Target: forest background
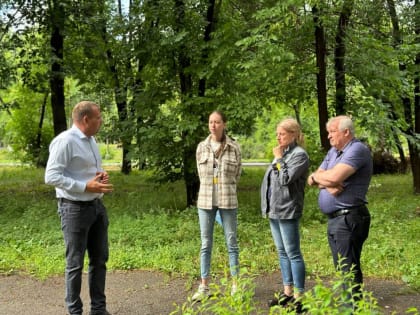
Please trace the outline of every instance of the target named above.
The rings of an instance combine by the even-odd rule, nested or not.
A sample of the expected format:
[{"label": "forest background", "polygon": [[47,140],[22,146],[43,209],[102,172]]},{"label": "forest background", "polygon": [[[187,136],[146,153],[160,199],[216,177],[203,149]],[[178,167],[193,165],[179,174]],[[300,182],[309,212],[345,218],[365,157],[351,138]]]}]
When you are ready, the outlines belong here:
[{"label": "forest background", "polygon": [[275,144],[274,132],[276,123],[285,116],[293,116],[302,124],[312,165],[316,168],[329,146],[325,126],[329,117],[338,114],[350,114],[356,122],[358,135],[370,145],[375,157],[376,172],[412,171],[413,192],[420,193],[420,111],[419,78],[420,48],[420,10],[418,1],[299,0],[277,1],[213,0],[81,1],[59,0],[45,1],[3,0],[0,5],[0,142],[9,148],[23,161],[42,167],[47,161],[49,143],[53,137],[71,125],[70,114],[73,105],[83,99],[96,100],[102,107],[105,123],[99,136],[99,142],[119,145],[122,150],[121,172],[128,175],[133,168],[152,169],[156,172],[156,180],[169,181],[183,179],[186,185],[187,207],[194,204],[198,187],[195,163],[196,144],[208,134],[207,121],[209,113],[215,109],[222,109],[229,119],[229,131],[241,144],[244,158],[270,159],[270,146]]},{"label": "forest background", "polygon": [[[98,136],[104,160],[116,162],[119,169],[112,174],[117,185],[126,188],[115,194],[109,204],[114,225],[112,232],[114,256],[110,268],[125,269],[146,267],[190,273],[198,265],[195,256],[197,229],[191,209],[195,202],[198,186],[195,162],[195,150],[198,142],[208,135],[208,114],[215,109],[222,109],[228,118],[229,133],[240,142],[244,160],[270,161],[275,139],[275,125],[285,116],[295,117],[302,124],[312,168],[317,168],[329,145],[324,125],[330,116],[349,113],[355,121],[357,133],[372,149],[376,173],[403,173],[396,175],[377,175],[370,190],[372,207],[376,209],[371,247],[367,251],[367,274],[383,277],[401,278],[418,289],[418,194],[420,190],[420,8],[419,1],[373,0],[256,1],[240,0],[131,0],[127,1],[1,0],[0,5],[0,137],[1,157],[28,164],[37,168],[4,170],[1,174],[1,195],[2,241],[1,273],[21,269],[41,276],[62,271],[62,243],[56,220],[52,189],[42,186],[43,171],[48,155],[48,146],[53,137],[71,125],[71,108],[79,101],[88,99],[101,104],[104,123]],[[241,253],[245,265],[276,270],[275,255],[268,236],[260,233],[266,228],[255,211],[261,170],[245,172],[240,185],[243,228],[249,232]],[[325,258],[326,262],[310,261],[311,274],[324,275],[331,274],[331,266],[319,222],[324,220],[317,209],[315,191],[308,192],[309,215],[304,219],[310,223],[304,233],[321,240],[308,242],[304,252],[314,252],[310,259]],[[186,236],[192,239],[183,253],[181,245],[171,252],[174,235],[184,245]],[[163,197],[173,199],[162,207],[155,202]],[[257,244],[264,244],[264,252],[246,252],[258,248]],[[157,225],[164,227],[168,230],[152,229]],[[219,272],[224,262],[216,262]],[[181,261],[192,265],[173,265]]]}]

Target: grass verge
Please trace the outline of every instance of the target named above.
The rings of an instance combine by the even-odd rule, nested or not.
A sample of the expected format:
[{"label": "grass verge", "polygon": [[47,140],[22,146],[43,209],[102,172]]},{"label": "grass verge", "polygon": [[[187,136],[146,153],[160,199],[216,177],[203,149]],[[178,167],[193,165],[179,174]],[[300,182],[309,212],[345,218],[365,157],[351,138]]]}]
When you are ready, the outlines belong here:
[{"label": "grass verge", "polygon": [[[183,182],[159,185],[154,183],[152,174],[134,172],[128,177],[116,171],[111,171],[111,178],[116,190],[103,201],[108,209],[110,220],[110,258],[108,266],[109,270],[150,269],[183,275],[195,279],[199,274],[199,248],[200,244],[197,211],[194,207],[185,209],[185,190]],[[43,170],[21,167],[2,167],[0,173],[0,273],[25,273],[40,278],[63,273],[64,267],[63,243],[53,188],[43,184]],[[362,260],[365,276],[389,279],[400,279],[415,289],[420,289],[420,260],[418,256],[420,225],[420,214],[418,196],[413,195],[410,175],[374,176],[368,197],[372,220],[371,232],[364,249]],[[260,167],[245,168],[239,187],[239,233],[241,266],[253,274],[278,270],[277,254],[271,237],[268,222],[260,217],[259,198],[259,189],[264,170]],[[320,214],[317,204],[317,191],[308,187],[306,195],[304,216],[301,224],[302,248],[307,268],[308,277],[313,279],[330,275],[334,273],[326,235],[326,218]],[[212,272],[219,275],[224,273],[228,262],[221,226],[216,226]]]}]

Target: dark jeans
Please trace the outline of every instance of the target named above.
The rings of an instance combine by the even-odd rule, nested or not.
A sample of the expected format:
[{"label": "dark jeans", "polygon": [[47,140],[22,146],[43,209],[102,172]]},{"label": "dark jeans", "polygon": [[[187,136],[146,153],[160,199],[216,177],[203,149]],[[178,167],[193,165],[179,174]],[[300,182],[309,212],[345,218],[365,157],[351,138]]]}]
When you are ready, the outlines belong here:
[{"label": "dark jeans", "polygon": [[65,272],[66,292],[65,301],[70,314],[82,314],[83,308],[83,304],[80,295],[85,252],[88,252],[89,261],[88,278],[92,312],[103,312],[106,308],[105,286],[106,270],[106,264],[109,255],[108,246],[108,227],[109,223],[106,210],[101,201],[97,200],[90,204],[75,204],[59,200],[58,207],[65,244],[66,266]]},{"label": "dark jeans", "polygon": [[360,292],[360,286],[363,282],[363,274],[361,268],[360,261],[363,244],[368,237],[371,219],[368,209],[365,206],[357,210],[328,220],[328,239],[332,254],[335,267],[338,267],[340,261],[342,272],[349,272],[353,267],[352,271],[354,274],[354,286],[353,294]]}]

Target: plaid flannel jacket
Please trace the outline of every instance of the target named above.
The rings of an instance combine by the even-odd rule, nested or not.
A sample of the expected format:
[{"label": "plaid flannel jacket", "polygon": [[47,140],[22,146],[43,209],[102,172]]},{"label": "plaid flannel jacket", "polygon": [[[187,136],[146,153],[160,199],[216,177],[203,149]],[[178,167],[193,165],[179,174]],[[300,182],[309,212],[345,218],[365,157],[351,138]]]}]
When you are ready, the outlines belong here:
[{"label": "plaid flannel jacket", "polygon": [[[238,209],[237,188],[237,183],[241,174],[241,154],[239,144],[232,139],[226,136],[226,145],[219,158],[219,168],[220,170],[218,184],[218,207],[222,209]],[[197,207],[201,209],[212,209],[213,179],[214,156],[210,142],[211,135],[204,140],[205,141],[200,142],[197,148],[196,153],[197,168],[200,181],[200,187],[198,196]]]}]

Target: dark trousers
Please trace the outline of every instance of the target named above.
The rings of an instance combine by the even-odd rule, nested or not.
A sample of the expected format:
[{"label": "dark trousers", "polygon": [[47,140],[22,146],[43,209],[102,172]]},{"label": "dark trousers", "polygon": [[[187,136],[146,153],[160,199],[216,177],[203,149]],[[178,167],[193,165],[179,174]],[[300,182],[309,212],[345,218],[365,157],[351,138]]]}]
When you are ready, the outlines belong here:
[{"label": "dark trousers", "polygon": [[106,264],[109,255],[108,244],[108,227],[109,223],[105,207],[100,200],[89,203],[73,203],[63,200],[59,200],[58,211],[60,216],[65,245],[66,267],[65,272],[66,292],[65,303],[70,314],[82,314],[83,310],[83,305],[80,295],[85,253],[87,249],[89,260],[88,277],[91,302],[91,312],[93,313],[105,311],[106,307],[105,287],[106,269]]},{"label": "dark trousers", "polygon": [[354,285],[353,294],[360,292],[360,286],[363,282],[363,275],[360,262],[362,249],[364,243],[368,236],[371,219],[368,209],[366,207],[362,207],[347,214],[328,219],[328,239],[332,254],[335,267],[340,267],[340,271],[347,272],[351,270],[354,274]]}]

